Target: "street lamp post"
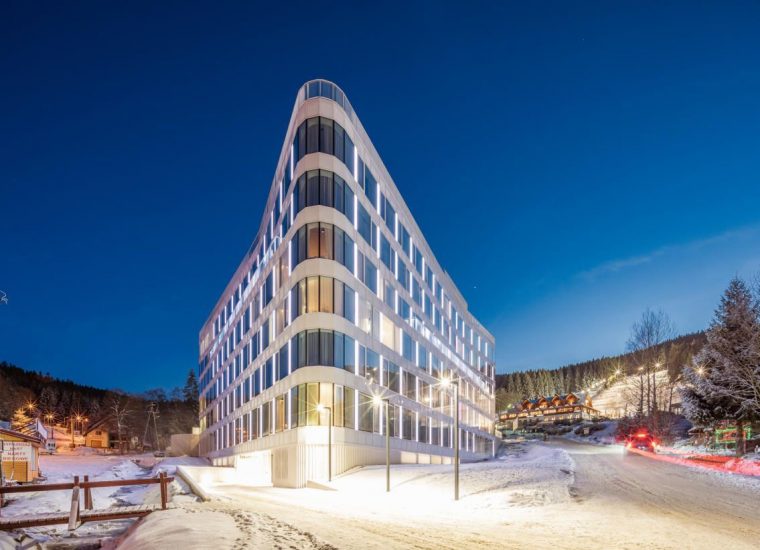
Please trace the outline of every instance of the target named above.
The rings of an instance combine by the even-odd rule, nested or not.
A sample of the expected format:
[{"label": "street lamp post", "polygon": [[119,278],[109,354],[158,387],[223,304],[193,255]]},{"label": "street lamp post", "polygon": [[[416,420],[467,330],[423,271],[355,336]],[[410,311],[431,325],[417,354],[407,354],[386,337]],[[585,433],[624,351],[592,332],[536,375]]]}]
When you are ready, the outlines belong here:
[{"label": "street lamp post", "polygon": [[454,416],[454,467],[455,489],[455,500],[459,500],[459,473],[460,451],[459,416],[459,390],[458,381],[453,381],[445,377],[441,382],[441,384],[444,388],[451,387],[453,388],[454,401],[454,407],[455,411]]},{"label": "street lamp post", "polygon": [[386,463],[386,492],[390,492],[390,418],[389,414],[390,408],[390,403],[388,398],[382,398],[376,395],[373,399],[375,405],[379,405],[381,402],[384,403],[385,417]]},{"label": "street lamp post", "polygon": [[317,411],[321,412],[325,410],[328,412],[328,481],[331,482],[332,480],[332,425],[333,421],[332,414],[332,408],[321,404],[317,406]]}]

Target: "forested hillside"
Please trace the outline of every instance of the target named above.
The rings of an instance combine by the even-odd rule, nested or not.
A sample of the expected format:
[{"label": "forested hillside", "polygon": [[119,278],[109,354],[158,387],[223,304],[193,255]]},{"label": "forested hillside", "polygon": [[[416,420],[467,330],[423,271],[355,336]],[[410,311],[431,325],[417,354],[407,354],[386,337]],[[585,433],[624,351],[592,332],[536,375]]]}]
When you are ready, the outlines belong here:
[{"label": "forested hillside", "polygon": [[[526,398],[542,395],[552,395],[556,393],[578,392],[609,380],[617,374],[633,374],[639,367],[639,353],[631,352],[611,357],[604,357],[580,363],[568,365],[554,369],[533,370],[496,375],[497,393],[497,411]],[[666,368],[672,381],[679,380],[682,368],[701,348],[706,340],[704,331],[680,336],[653,347],[653,354],[661,358],[662,368]]]},{"label": "forested hillside", "polygon": [[197,381],[193,370],[189,372],[185,386],[176,388],[168,392],[162,389],[149,390],[141,394],[132,394],[115,389],[107,390],[79,384],[69,380],[62,380],[47,374],[25,370],[6,362],[0,362],[0,420],[11,420],[21,408],[27,416],[40,416],[47,425],[50,418],[56,423],[66,423],[73,417],[81,417],[92,423],[109,416],[119,415],[123,421],[126,436],[142,438],[145,432],[148,407],[154,402],[158,408],[157,427],[161,446],[167,445],[171,433],[189,433],[198,421]]}]

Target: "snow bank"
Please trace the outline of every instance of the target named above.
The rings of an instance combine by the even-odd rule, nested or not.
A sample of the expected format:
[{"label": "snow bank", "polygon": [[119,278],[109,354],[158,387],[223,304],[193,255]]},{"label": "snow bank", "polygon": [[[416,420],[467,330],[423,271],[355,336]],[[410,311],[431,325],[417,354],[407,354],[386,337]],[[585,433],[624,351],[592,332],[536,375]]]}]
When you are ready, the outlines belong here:
[{"label": "snow bank", "polygon": [[151,548],[180,548],[184,550],[206,550],[210,548],[234,548],[238,533],[234,519],[231,515],[216,511],[202,510],[173,509],[147,516],[117,547],[121,550],[143,550]]},{"label": "snow bank", "polygon": [[573,430],[561,436],[561,437],[575,441],[586,443],[601,445],[610,445],[615,443],[615,435],[617,428],[617,421],[608,421],[594,424],[592,423],[585,423],[579,426],[583,426],[601,425],[605,426],[601,430],[591,433],[587,436],[575,434],[575,430],[578,426],[572,426]]}]

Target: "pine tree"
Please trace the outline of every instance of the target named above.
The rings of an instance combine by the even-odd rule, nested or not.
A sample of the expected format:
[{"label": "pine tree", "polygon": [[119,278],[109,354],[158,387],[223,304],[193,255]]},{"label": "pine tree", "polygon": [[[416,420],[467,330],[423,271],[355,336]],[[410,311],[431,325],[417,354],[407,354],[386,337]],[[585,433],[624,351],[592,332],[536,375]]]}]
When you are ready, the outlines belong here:
[{"label": "pine tree", "polygon": [[687,385],[683,393],[687,410],[696,419],[729,419],[737,422],[737,456],[744,453],[744,426],[746,422],[760,417],[760,308],[743,280],[735,278],[730,283],[722,298],[710,328],[707,333],[707,343],[695,358],[691,367],[686,369]]},{"label": "pine tree", "polygon": [[29,425],[32,421],[32,418],[27,414],[25,409],[22,407],[15,410],[13,417],[11,421],[11,425],[12,429],[19,431],[25,431]]},{"label": "pine tree", "polygon": [[198,400],[199,396],[199,385],[193,369],[190,369],[182,393],[186,403],[197,416],[199,412],[198,409],[199,404]]}]

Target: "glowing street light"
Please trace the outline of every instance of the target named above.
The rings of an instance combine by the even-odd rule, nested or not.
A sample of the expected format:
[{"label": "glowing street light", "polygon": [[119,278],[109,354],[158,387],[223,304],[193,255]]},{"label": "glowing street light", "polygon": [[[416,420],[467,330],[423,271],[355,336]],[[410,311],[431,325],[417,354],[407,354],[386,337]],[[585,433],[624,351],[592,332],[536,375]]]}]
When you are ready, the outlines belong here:
[{"label": "glowing street light", "polygon": [[390,421],[389,410],[390,403],[388,398],[383,398],[376,394],[373,398],[373,405],[378,406],[384,402],[385,416],[386,456],[386,492],[390,492]]},{"label": "glowing street light", "polygon": [[320,413],[326,410],[328,413],[328,481],[331,482],[332,480],[332,425],[333,421],[332,414],[332,408],[318,403],[316,410]]},{"label": "glowing street light", "polygon": [[440,382],[441,387],[446,388],[453,388],[455,413],[454,417],[455,421],[454,436],[454,467],[455,489],[455,500],[459,500],[459,464],[460,460],[459,439],[459,391],[458,380],[452,380],[449,378],[443,378]]}]

